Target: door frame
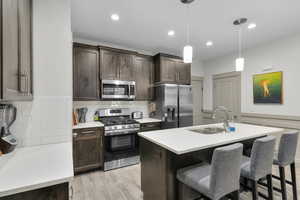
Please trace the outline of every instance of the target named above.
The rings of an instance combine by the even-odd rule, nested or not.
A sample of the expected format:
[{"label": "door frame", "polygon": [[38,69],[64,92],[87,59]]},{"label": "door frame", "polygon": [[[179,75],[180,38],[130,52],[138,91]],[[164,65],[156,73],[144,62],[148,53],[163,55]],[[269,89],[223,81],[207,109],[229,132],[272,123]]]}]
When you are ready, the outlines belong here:
[{"label": "door frame", "polygon": [[239,109],[237,114],[239,119],[241,115],[241,82],[241,72],[237,72],[233,71],[235,72],[230,72],[217,74],[213,75],[212,79],[213,85],[212,91],[213,103],[213,111],[216,107],[215,90],[215,80],[220,79],[233,77],[237,77],[240,84],[238,84],[238,93],[237,95],[239,96],[238,101],[239,106],[238,107]]},{"label": "door frame", "polygon": [[[204,106],[203,102],[204,104],[203,99],[204,101],[204,92],[203,94],[204,90],[204,77],[202,76],[192,76],[191,79],[191,86],[194,80],[195,81],[200,81],[202,85],[202,89],[201,104],[201,116],[203,117]],[[194,107],[194,103],[193,101],[193,105]],[[193,118],[193,122],[194,124],[194,120]],[[193,91],[193,88],[192,89]]]}]

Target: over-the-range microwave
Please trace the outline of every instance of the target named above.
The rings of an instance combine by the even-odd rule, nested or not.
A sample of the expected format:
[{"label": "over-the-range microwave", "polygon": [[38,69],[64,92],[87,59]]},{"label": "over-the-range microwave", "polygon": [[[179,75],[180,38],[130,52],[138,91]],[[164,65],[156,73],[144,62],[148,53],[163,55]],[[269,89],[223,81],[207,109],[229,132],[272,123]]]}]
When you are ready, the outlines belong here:
[{"label": "over-the-range microwave", "polygon": [[102,80],[101,83],[101,98],[104,100],[134,100],[135,98],[135,81],[130,81],[112,80]]}]

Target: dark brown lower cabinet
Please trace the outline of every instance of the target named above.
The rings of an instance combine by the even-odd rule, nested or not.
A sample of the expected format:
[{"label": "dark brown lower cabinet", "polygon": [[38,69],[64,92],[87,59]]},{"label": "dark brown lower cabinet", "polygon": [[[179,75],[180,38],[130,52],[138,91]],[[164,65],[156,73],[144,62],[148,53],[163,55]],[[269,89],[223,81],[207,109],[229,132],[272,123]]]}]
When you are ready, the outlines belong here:
[{"label": "dark brown lower cabinet", "polygon": [[103,128],[91,128],[87,129],[81,129],[73,130],[73,151],[74,173],[78,173],[94,169],[101,168],[103,167],[103,132]]},{"label": "dark brown lower cabinet", "polygon": [[69,198],[69,185],[68,183],[64,183],[62,184],[56,185],[39,189],[21,193],[16,194],[4,197],[0,197],[0,200],[68,200]]}]

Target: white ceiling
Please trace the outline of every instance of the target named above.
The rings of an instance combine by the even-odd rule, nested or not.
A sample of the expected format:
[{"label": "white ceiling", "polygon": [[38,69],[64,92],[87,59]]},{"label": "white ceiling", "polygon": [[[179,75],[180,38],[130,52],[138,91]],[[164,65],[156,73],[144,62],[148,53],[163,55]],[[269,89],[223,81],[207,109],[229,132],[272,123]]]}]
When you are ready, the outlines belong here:
[{"label": "white ceiling", "polygon": [[[96,41],[111,43],[130,48],[143,50],[155,53],[160,52],[181,55],[182,49],[186,42],[186,7],[178,0],[72,0],[72,29],[74,36]],[[190,6],[191,43],[194,47],[194,56],[204,60],[231,53],[237,51],[237,34],[236,29],[232,24],[233,20],[240,17],[247,17],[249,21],[257,23],[257,29],[249,31],[245,26],[243,35],[244,41],[243,48],[247,48],[298,33],[300,33],[300,0],[196,0]],[[120,16],[120,21],[116,22],[111,22],[110,15],[117,12]],[[206,48],[205,43],[207,40],[212,40],[214,44],[213,48]],[[167,32],[171,29],[176,31],[175,37],[168,37]]]}]

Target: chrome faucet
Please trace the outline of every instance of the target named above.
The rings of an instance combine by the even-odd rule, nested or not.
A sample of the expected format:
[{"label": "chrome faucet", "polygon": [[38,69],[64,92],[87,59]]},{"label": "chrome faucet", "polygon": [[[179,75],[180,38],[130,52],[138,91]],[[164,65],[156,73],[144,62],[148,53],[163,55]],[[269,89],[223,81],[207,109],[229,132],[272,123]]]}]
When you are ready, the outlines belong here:
[{"label": "chrome faucet", "polygon": [[224,112],[226,117],[224,118],[223,125],[226,132],[230,132],[229,122],[230,118],[229,111],[226,107],[222,106],[218,106],[214,111],[212,117],[212,119],[215,119],[216,117],[217,112]]}]

